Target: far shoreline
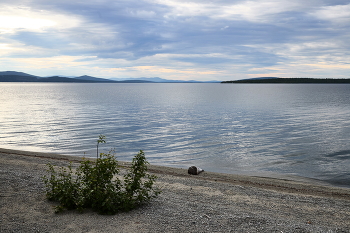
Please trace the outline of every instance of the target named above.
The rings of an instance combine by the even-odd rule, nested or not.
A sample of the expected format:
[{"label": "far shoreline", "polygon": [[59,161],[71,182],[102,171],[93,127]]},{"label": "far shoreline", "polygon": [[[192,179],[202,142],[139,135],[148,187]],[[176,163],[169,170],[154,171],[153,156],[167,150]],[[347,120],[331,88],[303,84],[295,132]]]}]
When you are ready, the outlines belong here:
[{"label": "far shoreline", "polygon": [[[152,173],[180,177],[190,177],[194,179],[218,182],[244,186],[254,187],[282,192],[302,194],[337,198],[350,200],[350,188],[334,186],[326,184],[320,184],[316,179],[314,183],[312,179],[302,179],[298,180],[268,177],[254,176],[231,174],[212,172],[205,171],[197,175],[190,175],[187,173],[187,169],[162,166],[149,164],[148,167],[148,171]],[[36,157],[46,159],[69,161],[76,163],[80,162],[84,158],[94,161],[96,158],[66,155],[51,153],[35,152],[0,148],[0,154],[10,154],[23,156]],[[127,168],[131,165],[131,162],[119,161],[119,165],[122,167]]]},{"label": "far shoreline", "polygon": [[220,83],[227,84],[350,84],[350,79],[333,79],[329,78],[327,79],[307,78],[286,78],[270,77],[272,78],[266,77],[268,78],[245,79],[241,80],[223,81]]}]

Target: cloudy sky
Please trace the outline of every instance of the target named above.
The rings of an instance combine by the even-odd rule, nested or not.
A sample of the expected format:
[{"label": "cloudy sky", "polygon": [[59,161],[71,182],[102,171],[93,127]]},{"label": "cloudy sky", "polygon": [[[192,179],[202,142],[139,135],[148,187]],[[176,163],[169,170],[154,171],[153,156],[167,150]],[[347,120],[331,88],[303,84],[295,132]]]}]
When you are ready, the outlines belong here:
[{"label": "cloudy sky", "polygon": [[19,71],[41,76],[60,75],[72,76],[89,75],[102,78],[120,78],[159,77],[167,79],[190,80],[232,80],[264,76],[287,77],[340,78],[350,78],[350,0],[215,0],[0,0],[0,71]]}]

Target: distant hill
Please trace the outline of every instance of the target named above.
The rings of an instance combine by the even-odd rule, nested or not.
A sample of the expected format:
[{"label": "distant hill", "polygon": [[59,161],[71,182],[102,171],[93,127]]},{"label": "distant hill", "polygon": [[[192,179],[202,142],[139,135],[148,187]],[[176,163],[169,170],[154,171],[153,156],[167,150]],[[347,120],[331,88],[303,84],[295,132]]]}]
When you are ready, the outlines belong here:
[{"label": "distant hill", "polygon": [[96,81],[86,80],[74,78],[70,78],[58,76],[53,76],[51,77],[40,78],[36,81],[39,82],[60,82],[77,83],[94,83],[98,81]]},{"label": "distant hill", "polygon": [[[203,83],[202,81],[190,80],[185,80],[187,81],[181,80],[170,80],[159,78],[160,77],[147,78],[141,77],[143,78],[139,78],[137,79],[146,81],[150,82],[165,83]],[[211,81],[214,82],[216,81]]]},{"label": "distant hill", "polygon": [[269,77],[265,78],[257,78],[240,80],[228,81],[224,81],[220,83],[249,83],[256,84],[271,83],[269,84],[277,83],[275,84],[282,83],[287,83],[285,84],[292,83],[296,84],[309,83],[329,84],[336,83],[344,84],[346,83],[350,83],[350,79],[324,79],[304,78],[284,78]]},{"label": "distant hill", "polygon": [[131,82],[134,80],[144,81],[146,82],[163,83],[221,83],[218,81],[205,81],[187,80],[170,80],[157,77],[148,78],[146,77],[140,77],[142,78],[132,79],[115,79],[113,78],[112,80],[122,81],[125,82]]},{"label": "distant hill", "polygon": [[258,80],[273,79],[277,79],[280,77],[255,77],[257,78],[245,79],[246,80]]},{"label": "distant hill", "polygon": [[22,72],[10,71],[3,71],[5,72],[0,72],[0,82],[36,82],[38,79],[38,77],[33,75],[27,74]]},{"label": "distant hill", "polygon": [[120,83],[156,83],[154,82],[145,80],[132,79],[128,80],[118,81]]},{"label": "distant hill", "polygon": [[113,79],[111,80],[125,81],[129,81],[136,80],[148,82],[167,82],[168,80],[157,77],[148,78],[144,77],[139,77],[141,78],[129,79]]},{"label": "distant hill", "polygon": [[108,79],[98,78],[90,76],[85,75],[83,76],[75,77],[75,79],[84,80],[99,82],[116,82],[116,81]]},{"label": "distant hill", "polygon": [[36,77],[38,76],[31,75],[26,73],[14,71],[3,71],[5,72],[0,72],[0,75],[7,75],[22,76],[27,76]]},{"label": "distant hill", "polygon": [[[59,75],[48,77],[41,77],[28,74],[22,72],[12,71],[4,71],[0,73],[0,82],[58,82],[81,83],[204,83],[204,82],[192,80],[187,81],[179,80],[171,80],[163,79],[158,77],[150,78],[145,78],[143,77],[135,79],[107,79],[94,77],[86,75],[81,76],[77,77],[71,77],[57,76]],[[211,82],[215,82],[219,83],[219,81],[208,81]]]},{"label": "distant hill", "polygon": [[93,83],[104,82],[117,83],[117,81],[115,81],[107,79],[102,79],[89,76],[82,76],[74,78],[68,77],[57,76],[45,77],[41,77],[28,74],[22,72],[10,71],[3,71],[5,72],[0,72],[0,82],[57,82],[78,83]]},{"label": "distant hill", "polygon": [[38,80],[38,78],[34,76],[30,76],[14,75],[1,75],[0,73],[0,82],[37,82]]}]

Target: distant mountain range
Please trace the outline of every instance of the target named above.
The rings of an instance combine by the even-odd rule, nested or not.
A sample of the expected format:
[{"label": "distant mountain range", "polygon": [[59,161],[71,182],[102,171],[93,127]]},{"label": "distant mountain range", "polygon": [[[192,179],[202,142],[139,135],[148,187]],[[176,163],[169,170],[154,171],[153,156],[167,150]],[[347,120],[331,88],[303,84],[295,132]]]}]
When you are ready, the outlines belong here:
[{"label": "distant mountain range", "polygon": [[[199,81],[191,80],[187,81],[179,80],[170,80],[164,79],[157,77],[150,78],[142,77],[135,79],[120,79],[116,78],[108,79],[94,77],[86,75],[81,76],[77,77],[67,77],[56,75],[58,76],[42,77],[33,75],[21,72],[13,71],[4,71],[0,73],[0,82],[53,82],[76,83],[219,83],[219,81]],[[350,83],[350,79],[325,79],[303,78],[290,78],[268,77],[258,77],[256,78],[247,79],[228,81],[223,81],[220,83]]]},{"label": "distant mountain range", "polygon": [[[100,78],[84,75],[85,76],[73,77],[55,76],[45,77],[41,77],[21,72],[13,71],[5,71],[0,73],[0,82],[55,82],[78,83],[206,83],[204,82],[191,80],[189,81],[175,80],[171,80],[163,79],[158,77],[150,78],[145,78],[143,77],[135,79],[108,79]],[[208,81],[210,82],[214,82],[218,83],[220,81]]]},{"label": "distant mountain range", "polygon": [[288,78],[268,77],[259,77],[261,78],[256,78],[239,80],[229,81],[224,81],[220,83],[249,83],[256,84],[271,83],[269,84],[278,83],[296,83],[294,84],[303,83],[316,83],[325,84],[338,83],[342,84],[346,83],[350,83],[350,79],[325,79],[305,78]]}]

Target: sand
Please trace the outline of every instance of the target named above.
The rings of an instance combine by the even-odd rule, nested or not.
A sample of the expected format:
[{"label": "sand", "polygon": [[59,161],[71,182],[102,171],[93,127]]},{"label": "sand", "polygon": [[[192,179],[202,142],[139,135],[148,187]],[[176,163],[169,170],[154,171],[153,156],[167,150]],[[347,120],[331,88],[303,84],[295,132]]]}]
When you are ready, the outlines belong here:
[{"label": "sand", "polygon": [[[163,191],[161,195],[146,205],[132,211],[109,216],[103,215],[87,210],[82,213],[75,211],[66,211],[55,215],[53,208],[56,204],[47,200],[45,196],[43,183],[41,177],[46,174],[46,164],[50,163],[57,166],[66,166],[71,160],[76,167],[81,158],[54,154],[30,152],[0,149],[0,212],[1,216],[0,227],[0,232],[150,232],[298,232],[350,232],[350,189],[320,185],[315,183],[258,177],[254,177],[206,172],[196,176],[187,174],[187,169],[172,168],[149,165],[149,171],[158,176],[157,184]],[[130,163],[120,162],[126,170]]]}]

